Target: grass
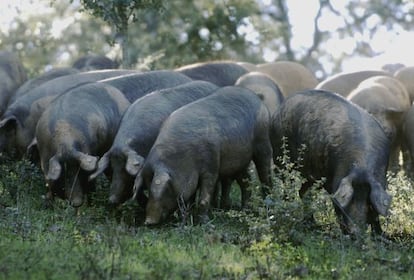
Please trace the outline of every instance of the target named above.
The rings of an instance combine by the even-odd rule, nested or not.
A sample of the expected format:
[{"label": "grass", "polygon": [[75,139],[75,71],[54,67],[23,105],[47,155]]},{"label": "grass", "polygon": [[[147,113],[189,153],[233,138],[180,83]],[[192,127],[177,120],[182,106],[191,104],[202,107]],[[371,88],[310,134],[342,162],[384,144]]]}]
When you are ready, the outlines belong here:
[{"label": "grass", "polygon": [[[297,188],[303,178],[289,166],[286,171],[284,181],[274,178],[278,186],[270,199],[263,201],[256,196],[252,198],[252,210],[241,211],[237,209],[239,193],[238,188],[234,188],[232,195],[235,205],[234,210],[224,211],[217,209],[212,211],[210,223],[200,225],[185,223],[176,218],[159,227],[149,228],[142,225],[143,211],[134,203],[125,204],[115,213],[108,211],[105,206],[107,183],[103,178],[90,206],[74,211],[65,201],[57,200],[53,209],[44,208],[42,196],[46,190],[39,169],[25,161],[18,162],[4,161],[0,166],[0,279],[411,279],[414,274],[414,199],[412,183],[402,172],[389,176],[389,191],[393,196],[391,215],[381,221],[384,229],[390,240],[372,238],[369,234],[354,240],[342,234],[337,225],[329,197],[321,190],[312,191],[312,210],[315,214],[318,226],[310,226],[303,223],[304,212],[301,201],[297,198]],[[253,179],[251,188],[258,188],[257,182]]]}]

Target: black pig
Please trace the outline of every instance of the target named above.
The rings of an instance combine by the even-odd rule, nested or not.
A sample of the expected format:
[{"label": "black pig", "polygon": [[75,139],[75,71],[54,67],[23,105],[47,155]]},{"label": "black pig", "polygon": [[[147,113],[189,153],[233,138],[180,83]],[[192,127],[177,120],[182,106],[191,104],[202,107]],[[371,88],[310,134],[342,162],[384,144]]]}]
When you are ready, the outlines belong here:
[{"label": "black pig", "polygon": [[18,159],[26,154],[26,149],[33,140],[37,123],[41,115],[50,103],[59,96],[74,88],[83,84],[94,82],[98,80],[133,72],[130,70],[101,70],[67,75],[54,79],[34,88],[19,98],[9,105],[0,122],[0,150],[9,150],[16,149]]},{"label": "black pig", "polygon": [[191,200],[199,189],[199,206],[202,220],[208,219],[207,215],[217,182],[229,178],[233,178],[244,172],[252,159],[255,164],[260,180],[270,186],[271,145],[269,138],[269,126],[270,116],[266,107],[257,95],[250,90],[239,87],[230,86],[221,88],[211,95],[184,106],[172,113],[164,123],[157,138],[146,159],[143,167],[136,177],[135,186],[135,194],[139,193],[143,185],[149,186],[149,196],[146,208],[146,224],[157,224],[178,207],[178,200],[186,202]]},{"label": "black pig", "polygon": [[[324,187],[333,197],[334,204],[342,229],[348,233],[357,233],[366,228],[366,224],[371,225],[373,232],[382,233],[378,218],[379,214],[386,215],[390,205],[391,198],[386,191],[386,174],[390,149],[390,143],[380,124],[370,115],[366,111],[337,94],[321,90],[310,90],[297,93],[287,98],[273,116],[270,135],[272,143],[274,163],[282,167],[278,160],[282,153],[283,140],[285,138],[291,161],[297,161],[299,157],[303,157],[301,171],[307,181],[302,187],[299,193],[301,198],[317,179],[325,178]],[[301,155],[302,145],[305,145],[305,151]]]},{"label": "black pig", "polygon": [[68,93],[59,97],[51,104],[47,108],[40,118],[36,130],[36,138],[41,164],[49,189],[48,198],[54,197],[55,195],[68,199],[71,205],[75,207],[82,205],[85,195],[91,190],[91,186],[88,182],[88,176],[95,170],[97,163],[97,156],[101,156],[111,145],[116,133],[122,116],[130,103],[119,90],[103,83],[91,83],[74,89]]},{"label": "black pig", "polygon": [[163,121],[175,110],[184,105],[201,98],[205,97],[215,91],[218,87],[211,83],[202,81],[195,81],[186,84],[154,92],[134,102],[125,113],[123,117],[117,134],[111,147],[98,162],[98,169],[90,178],[94,178],[110,166],[112,174],[112,181],[109,200],[111,205],[117,205],[124,202],[132,196],[133,182],[156,138]]}]

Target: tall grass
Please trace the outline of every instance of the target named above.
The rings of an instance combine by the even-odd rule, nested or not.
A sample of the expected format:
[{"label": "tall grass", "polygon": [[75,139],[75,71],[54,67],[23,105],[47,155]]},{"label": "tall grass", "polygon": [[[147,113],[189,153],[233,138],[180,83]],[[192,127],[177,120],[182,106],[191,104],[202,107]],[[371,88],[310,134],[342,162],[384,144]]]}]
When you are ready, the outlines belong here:
[{"label": "tall grass", "polygon": [[[131,201],[111,213],[106,207],[108,184],[102,177],[90,206],[82,206],[77,212],[64,201],[56,200],[51,208],[45,207],[42,196],[46,191],[41,173],[37,167],[26,161],[3,161],[0,166],[0,279],[300,279],[411,279],[414,272],[414,232],[413,189],[411,180],[402,172],[388,175],[389,191],[393,196],[390,216],[381,220],[384,229],[390,240],[372,239],[369,234],[356,241],[341,233],[337,224],[329,196],[317,186],[311,191],[310,203],[305,210],[297,192],[304,179],[286,156],[285,168],[276,172],[273,188],[266,199],[260,198],[260,185],[253,173],[251,184],[253,195],[248,209],[238,209],[240,195],[237,187],[233,188],[232,199],[235,207],[227,212],[216,208],[212,212],[211,221],[205,224],[182,223],[181,214],[160,227],[150,228],[143,226],[143,209]],[[310,210],[316,218],[316,226],[303,223]]]}]

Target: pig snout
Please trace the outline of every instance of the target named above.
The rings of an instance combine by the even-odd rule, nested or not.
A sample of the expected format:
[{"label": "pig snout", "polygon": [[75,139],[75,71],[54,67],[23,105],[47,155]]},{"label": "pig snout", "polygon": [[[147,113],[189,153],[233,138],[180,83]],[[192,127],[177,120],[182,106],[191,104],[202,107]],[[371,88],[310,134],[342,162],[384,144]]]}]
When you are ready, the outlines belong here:
[{"label": "pig snout", "polygon": [[76,208],[81,206],[82,205],[84,200],[83,195],[82,193],[73,193],[69,196],[69,202],[71,206]]},{"label": "pig snout", "polygon": [[159,224],[163,219],[166,215],[165,216],[164,212],[158,203],[155,203],[149,200],[146,209],[146,218],[144,224],[147,226],[151,226]]},{"label": "pig snout", "polygon": [[134,177],[129,175],[126,171],[117,167],[113,167],[113,173],[111,185],[109,193],[109,199],[108,203],[114,206],[117,206],[125,202],[129,199],[133,197],[133,193]]},{"label": "pig snout", "polygon": [[146,217],[144,224],[147,226],[150,226],[159,224],[160,220],[153,217]]},{"label": "pig snout", "polygon": [[110,191],[108,202],[110,205],[117,206],[123,203],[133,196],[132,192],[126,191],[125,190],[121,191],[116,191],[118,190],[112,191],[111,189],[111,193]]},{"label": "pig snout", "polygon": [[360,213],[356,215],[355,213],[351,211],[347,211],[343,218],[342,227],[341,227],[344,234],[347,234],[353,236],[358,236],[360,235],[367,230],[368,227],[367,220],[366,216]]},{"label": "pig snout", "polygon": [[115,194],[111,194],[113,195],[110,195],[108,203],[112,206],[116,206],[120,204],[121,202],[119,196]]},{"label": "pig snout", "polygon": [[146,218],[144,224],[147,226],[151,226],[159,224],[163,219],[164,214],[163,216],[160,210],[155,212],[149,213],[147,212]]},{"label": "pig snout", "polygon": [[353,224],[347,224],[344,230],[344,233],[349,235],[352,236],[359,236],[363,230],[364,227]]}]

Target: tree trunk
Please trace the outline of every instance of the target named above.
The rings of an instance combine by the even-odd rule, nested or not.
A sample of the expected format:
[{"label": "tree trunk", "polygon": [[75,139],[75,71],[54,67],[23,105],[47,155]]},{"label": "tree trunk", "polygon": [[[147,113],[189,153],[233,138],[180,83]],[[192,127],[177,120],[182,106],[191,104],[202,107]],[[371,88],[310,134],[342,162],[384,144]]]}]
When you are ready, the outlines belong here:
[{"label": "tree trunk", "polygon": [[131,63],[129,54],[129,50],[128,41],[129,41],[128,34],[123,34],[122,37],[121,45],[122,53],[122,68],[127,69],[128,69],[131,67]]},{"label": "tree trunk", "polygon": [[129,43],[128,24],[128,20],[127,18],[122,21],[122,25],[119,31],[120,36],[121,40],[120,40],[122,55],[122,60],[121,67],[125,69],[127,69],[131,68],[132,64],[131,59],[129,53]]}]

